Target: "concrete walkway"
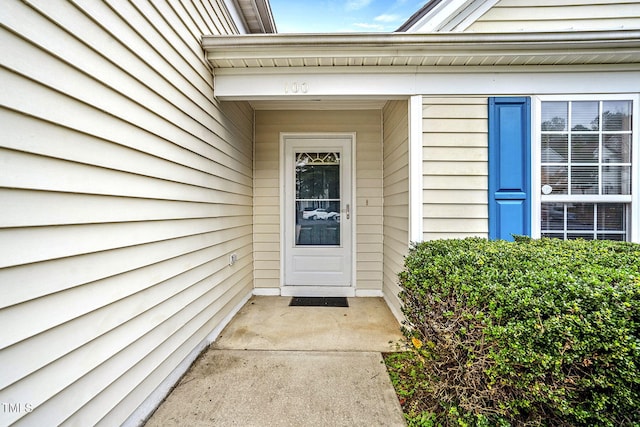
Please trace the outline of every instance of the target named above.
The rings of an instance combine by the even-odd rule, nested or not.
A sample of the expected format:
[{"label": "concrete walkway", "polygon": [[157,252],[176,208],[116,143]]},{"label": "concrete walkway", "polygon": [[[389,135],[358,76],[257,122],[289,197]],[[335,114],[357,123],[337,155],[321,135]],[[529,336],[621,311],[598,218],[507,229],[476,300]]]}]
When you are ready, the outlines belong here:
[{"label": "concrete walkway", "polygon": [[349,308],[315,307],[289,307],[289,297],[254,297],[243,308],[222,333],[218,340],[197,360],[167,399],[147,422],[146,427],[168,426],[405,426],[402,412],[381,357],[381,352],[398,350],[404,342],[399,325],[381,298],[349,298]]}]

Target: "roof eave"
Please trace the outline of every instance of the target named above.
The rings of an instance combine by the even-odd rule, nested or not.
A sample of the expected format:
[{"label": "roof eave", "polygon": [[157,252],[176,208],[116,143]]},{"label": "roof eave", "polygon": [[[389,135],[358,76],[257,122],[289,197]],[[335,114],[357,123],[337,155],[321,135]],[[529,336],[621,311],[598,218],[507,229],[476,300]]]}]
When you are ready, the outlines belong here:
[{"label": "roof eave", "polygon": [[423,33],[434,32],[460,32],[464,31],[500,0],[431,0],[407,20],[403,25],[398,28],[397,32],[419,32]]},{"label": "roof eave", "polygon": [[243,25],[248,32],[252,34],[267,33],[275,34],[277,31],[275,21],[268,0],[252,0],[244,2],[240,2],[239,0],[229,0],[233,6],[229,5],[229,7],[233,7],[241,15],[240,18]]},{"label": "roof eave", "polygon": [[[239,36],[204,36],[202,44],[209,60],[215,68],[223,68],[222,63],[231,64],[235,61],[242,61],[246,64],[261,63],[276,58],[281,60],[294,59],[306,62],[319,58],[384,57],[399,57],[426,58],[430,56],[485,57],[497,56],[518,58],[523,62],[532,57],[553,56],[560,54],[567,58],[563,64],[573,64],[571,58],[599,55],[596,63],[602,63],[607,53],[612,53],[612,63],[620,63],[624,56],[626,63],[640,63],[640,30],[536,33],[501,33],[497,34],[459,33],[380,33],[314,34],[287,34],[269,35],[263,34]],[[238,68],[246,68],[251,66],[245,65]]]},{"label": "roof eave", "polygon": [[443,0],[431,0],[426,3],[423,7],[418,10],[401,25],[395,32],[407,32],[416,25]]},{"label": "roof eave", "polygon": [[274,18],[271,10],[270,5],[268,0],[255,0],[251,3],[254,4],[257,10],[258,16],[260,16],[264,34],[265,33],[277,33],[277,30]]}]

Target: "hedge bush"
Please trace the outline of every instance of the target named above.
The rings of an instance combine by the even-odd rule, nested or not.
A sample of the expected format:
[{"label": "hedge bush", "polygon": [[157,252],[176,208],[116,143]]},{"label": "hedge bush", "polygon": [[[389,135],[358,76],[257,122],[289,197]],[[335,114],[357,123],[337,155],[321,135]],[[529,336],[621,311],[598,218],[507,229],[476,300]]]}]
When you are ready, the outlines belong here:
[{"label": "hedge bush", "polygon": [[405,269],[399,276],[402,289],[400,296],[407,321],[407,332],[418,349],[422,372],[417,376],[425,379],[421,398],[423,425],[552,425],[601,426],[640,425],[640,244],[604,241],[571,241],[519,238],[514,242],[472,239],[425,242],[414,246],[405,260]]}]

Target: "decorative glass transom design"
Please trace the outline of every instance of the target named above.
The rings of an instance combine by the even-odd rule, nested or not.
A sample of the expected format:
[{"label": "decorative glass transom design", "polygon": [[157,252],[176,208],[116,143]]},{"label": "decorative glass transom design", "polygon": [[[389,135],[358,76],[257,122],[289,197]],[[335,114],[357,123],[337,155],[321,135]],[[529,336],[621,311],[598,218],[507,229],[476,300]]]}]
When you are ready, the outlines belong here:
[{"label": "decorative glass transom design", "polygon": [[296,153],[296,165],[300,167],[300,166],[311,165],[334,165],[340,163],[340,152],[325,152],[321,153],[315,152],[310,153],[304,152],[302,153]]}]

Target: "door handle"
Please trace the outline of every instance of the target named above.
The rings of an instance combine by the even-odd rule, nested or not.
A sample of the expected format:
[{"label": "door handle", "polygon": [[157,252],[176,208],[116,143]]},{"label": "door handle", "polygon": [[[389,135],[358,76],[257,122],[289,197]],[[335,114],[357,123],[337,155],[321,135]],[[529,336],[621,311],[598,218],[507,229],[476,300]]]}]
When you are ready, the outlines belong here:
[{"label": "door handle", "polygon": [[346,204],[346,210],[345,208],[346,214],[346,219],[349,220],[350,218],[350,204]]}]

